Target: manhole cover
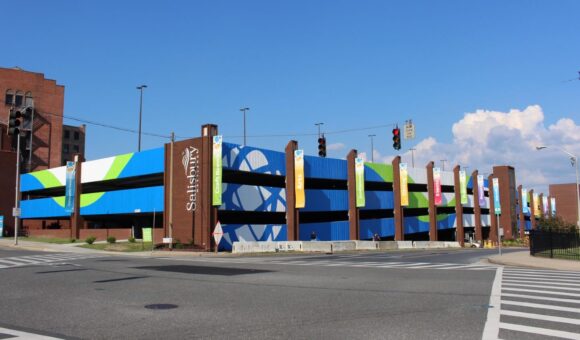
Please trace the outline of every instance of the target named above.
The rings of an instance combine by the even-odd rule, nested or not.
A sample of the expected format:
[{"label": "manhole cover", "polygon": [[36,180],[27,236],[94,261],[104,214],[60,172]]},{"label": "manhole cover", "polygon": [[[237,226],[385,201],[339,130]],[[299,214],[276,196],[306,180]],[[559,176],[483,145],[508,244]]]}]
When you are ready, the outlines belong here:
[{"label": "manhole cover", "polygon": [[144,307],[148,309],[159,310],[164,310],[177,308],[179,306],[172,304],[149,304],[151,305],[147,305]]}]

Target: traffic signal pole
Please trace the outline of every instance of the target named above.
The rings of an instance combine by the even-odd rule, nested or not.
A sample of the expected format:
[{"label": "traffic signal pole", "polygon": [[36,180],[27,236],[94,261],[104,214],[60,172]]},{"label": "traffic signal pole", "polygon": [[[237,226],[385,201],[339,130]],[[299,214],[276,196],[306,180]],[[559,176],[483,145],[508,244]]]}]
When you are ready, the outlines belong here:
[{"label": "traffic signal pole", "polygon": [[18,211],[19,207],[19,190],[20,156],[20,134],[18,131],[17,136],[17,140],[16,163],[16,170],[15,193],[15,207],[13,212],[14,218],[14,245],[18,245],[18,227],[19,215],[20,215]]}]

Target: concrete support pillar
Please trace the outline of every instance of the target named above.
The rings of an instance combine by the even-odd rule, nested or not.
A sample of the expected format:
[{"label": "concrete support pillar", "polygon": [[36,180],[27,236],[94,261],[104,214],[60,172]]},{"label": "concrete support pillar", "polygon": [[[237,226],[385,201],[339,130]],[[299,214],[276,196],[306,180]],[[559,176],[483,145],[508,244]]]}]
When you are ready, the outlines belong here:
[{"label": "concrete support pillar", "polygon": [[287,236],[288,241],[295,241],[299,240],[299,211],[296,207],[295,180],[294,151],[298,149],[298,142],[293,140],[287,143],[285,150],[286,177],[285,181],[286,201],[286,214]]},{"label": "concrete support pillar", "polygon": [[395,241],[404,241],[404,218],[403,207],[401,204],[401,197],[400,174],[400,169],[401,157],[399,156],[395,156],[392,162],[393,170],[393,186],[394,208],[393,212],[394,216],[395,234]]},{"label": "concrete support pillar", "polygon": [[202,147],[201,154],[201,172],[200,195],[200,218],[201,222],[198,230],[201,234],[201,248],[207,251],[214,249],[215,246],[213,238],[211,235],[217,222],[217,213],[218,207],[212,206],[212,176],[213,144],[213,136],[218,135],[218,130],[217,125],[210,124],[202,125],[201,134],[201,143]]},{"label": "concrete support pillar", "polygon": [[70,224],[71,238],[75,239],[79,239],[80,235],[80,230],[84,224],[84,220],[80,213],[80,199],[83,191],[82,186],[81,180],[82,172],[82,163],[85,161],[82,155],[76,154],[74,157],[76,163],[75,176],[75,187],[74,208],[70,220]]},{"label": "concrete support pillar", "polygon": [[478,170],[474,170],[472,174],[472,184],[474,208],[475,230],[475,241],[483,241],[482,230],[481,212],[481,208],[479,200],[479,189],[477,181],[478,175]]},{"label": "concrete support pillar", "polygon": [[360,238],[359,210],[356,205],[356,186],[355,163],[355,159],[357,156],[357,150],[351,150],[347,156],[347,171],[348,175],[347,177],[348,193],[348,197],[349,205],[348,203],[349,234],[349,240],[359,240]]},{"label": "concrete support pillar", "polygon": [[488,189],[490,206],[489,214],[491,222],[491,225],[489,233],[489,238],[492,242],[497,243],[498,239],[497,229],[498,227],[497,222],[497,218],[495,214],[494,196],[493,187],[493,180],[494,176],[492,173],[488,178],[488,183],[489,191]]},{"label": "concrete support pillar", "polygon": [[437,218],[437,212],[435,204],[434,195],[434,178],[433,174],[434,162],[432,161],[426,165],[427,179],[427,184],[429,207],[428,209],[429,213],[429,237],[430,241],[438,241]]},{"label": "concrete support pillar", "polygon": [[460,166],[456,165],[453,170],[454,176],[454,190],[455,200],[456,222],[456,241],[459,242],[462,247],[464,246],[464,236],[463,213],[463,207],[461,203],[460,177]]}]

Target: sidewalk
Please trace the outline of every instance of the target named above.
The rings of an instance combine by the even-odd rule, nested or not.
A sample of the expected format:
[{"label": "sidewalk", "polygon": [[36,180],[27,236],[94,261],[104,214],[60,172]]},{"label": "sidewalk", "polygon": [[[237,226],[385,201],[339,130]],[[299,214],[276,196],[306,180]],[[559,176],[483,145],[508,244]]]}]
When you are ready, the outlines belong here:
[{"label": "sidewalk", "polygon": [[531,256],[529,250],[521,250],[523,251],[512,252],[501,255],[495,255],[488,258],[489,263],[510,266],[524,267],[559,270],[580,271],[580,261],[555,259]]}]

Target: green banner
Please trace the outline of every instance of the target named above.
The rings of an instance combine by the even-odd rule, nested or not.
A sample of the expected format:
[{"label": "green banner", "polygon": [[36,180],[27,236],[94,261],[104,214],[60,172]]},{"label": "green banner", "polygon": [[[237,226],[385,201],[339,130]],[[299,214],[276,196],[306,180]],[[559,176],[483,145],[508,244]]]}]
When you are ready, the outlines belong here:
[{"label": "green banner", "polygon": [[356,207],[365,207],[365,196],[364,167],[364,163],[362,158],[355,158],[355,171],[356,193]]},{"label": "green banner", "polygon": [[212,205],[217,206],[222,205],[222,135],[217,135],[213,137],[213,149],[212,174]]},{"label": "green banner", "polygon": [[464,170],[460,170],[459,172],[460,190],[461,204],[466,204],[468,203],[467,186],[466,172]]},{"label": "green banner", "polygon": [[142,230],[142,234],[143,242],[151,242],[153,241],[152,234],[152,228],[143,228]]}]

